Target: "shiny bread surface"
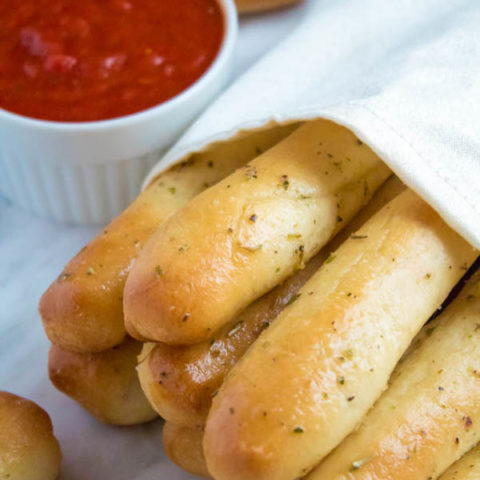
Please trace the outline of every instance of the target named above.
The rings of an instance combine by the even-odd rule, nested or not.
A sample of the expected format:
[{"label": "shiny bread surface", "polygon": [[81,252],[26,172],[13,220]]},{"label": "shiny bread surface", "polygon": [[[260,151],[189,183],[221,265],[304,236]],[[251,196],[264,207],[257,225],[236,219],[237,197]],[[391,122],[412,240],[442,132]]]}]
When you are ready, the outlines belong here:
[{"label": "shiny bread surface", "polygon": [[478,480],[480,477],[480,446],[476,446],[450,467],[440,476],[438,480]]},{"label": "shiny bread surface", "polygon": [[375,191],[390,175],[390,171],[371,149],[345,128],[324,119],[304,124],[279,143],[211,188],[196,197],[161,225],[145,245],[127,279],[124,294],[124,311],[127,330],[133,337],[175,345],[186,345],[200,342],[212,337],[218,329],[230,321],[252,302],[283,281],[312,257],[338,232],[371,197]]},{"label": "shiny bread surface", "polygon": [[122,214],[117,217],[96,237],[83,248],[67,265],[41,298],[39,308],[45,331],[51,342],[67,349],[80,352],[101,351],[112,347],[122,342],[126,334],[123,319],[123,290],[126,278],[137,256],[145,242],[162,222],[196,195],[277,142],[297,126],[291,125],[258,132],[225,144],[220,144],[211,150],[197,154],[159,175]]},{"label": "shiny bread surface", "polygon": [[[480,363],[480,274],[475,274],[457,298],[434,321],[427,324],[414,342],[408,355],[395,369],[388,388],[362,422],[360,428],[340,444],[305,480],[368,480],[382,480],[386,477],[390,480],[437,478],[442,472],[480,441],[480,374],[478,370]],[[453,471],[444,477],[452,478]],[[462,468],[457,465],[457,476]],[[464,460],[463,465],[470,460]]]},{"label": "shiny bread surface", "polygon": [[250,305],[231,322],[222,328],[212,339],[191,346],[177,347],[164,344],[145,344],[144,351],[150,354],[141,354],[142,360],[137,368],[141,384],[155,410],[165,419],[186,426],[203,425],[211,405],[212,397],[221,385],[227,373],[243,355],[248,348],[286,306],[295,299],[295,295],[303,285],[318,269],[330,254],[334,250],[376,212],[406,188],[397,177],[392,176],[376,193],[371,200],[335,238],[306,264],[305,268],[296,272],[283,283]]},{"label": "shiny bread surface", "polygon": [[49,377],[55,387],[73,399],[100,421],[111,424],[122,425],[130,425],[150,421],[158,416],[151,407],[140,386],[136,370],[137,357],[141,350],[142,344],[128,337],[122,344],[102,352],[92,353],[80,353],[68,351],[56,345],[51,345],[48,362]]},{"label": "shiny bread surface", "polygon": [[208,469],[217,480],[288,480],[303,476],[317,464],[353,430],[385,388],[391,372],[415,335],[445,298],[478,254],[468,243],[446,225],[436,212],[409,189],[386,205],[340,247],[302,288],[298,299],[281,313],[274,323],[263,333],[231,371],[213,401],[205,429],[204,448]]}]

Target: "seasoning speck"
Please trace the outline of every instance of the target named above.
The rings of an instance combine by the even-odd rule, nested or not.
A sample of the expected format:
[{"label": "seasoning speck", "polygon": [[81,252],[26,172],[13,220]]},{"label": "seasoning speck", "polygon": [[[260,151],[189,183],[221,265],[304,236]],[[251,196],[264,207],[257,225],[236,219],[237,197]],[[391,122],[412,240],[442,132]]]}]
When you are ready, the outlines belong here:
[{"label": "seasoning speck", "polygon": [[431,336],[435,329],[435,327],[431,327],[427,329],[426,332],[426,336]]},{"label": "seasoning speck", "polygon": [[258,176],[256,168],[249,165],[247,165],[243,168],[246,168],[246,174],[247,180],[255,179],[259,177]]},{"label": "seasoning speck", "polygon": [[364,457],[364,458],[352,462],[352,467],[351,465],[350,471],[354,471],[360,469],[364,464],[364,463],[368,461],[368,457]]},{"label": "seasoning speck", "polygon": [[288,306],[294,303],[301,295],[301,293],[297,293],[293,295],[287,303],[286,306]]},{"label": "seasoning speck", "polygon": [[243,322],[241,319],[228,333],[227,336],[230,337],[234,335],[242,326]]},{"label": "seasoning speck", "polygon": [[159,276],[160,276],[164,275],[164,271],[158,264],[155,268],[155,273]]},{"label": "seasoning speck", "polygon": [[355,239],[353,240],[360,239],[364,239],[368,238],[368,235],[362,235],[356,234],[352,234],[351,237],[351,239]]},{"label": "seasoning speck", "polygon": [[336,256],[332,254],[325,260],[325,264],[328,264],[332,262],[336,257]]},{"label": "seasoning speck", "polygon": [[464,416],[463,419],[465,424],[465,428],[468,430],[472,425],[473,424],[472,419],[468,416]]},{"label": "seasoning speck", "polygon": [[300,427],[302,426],[298,426],[294,428],[293,433],[298,434],[304,433],[304,428]]},{"label": "seasoning speck", "polygon": [[262,249],[263,245],[261,244],[254,246],[244,245],[240,245],[240,247],[249,252],[255,252]]}]

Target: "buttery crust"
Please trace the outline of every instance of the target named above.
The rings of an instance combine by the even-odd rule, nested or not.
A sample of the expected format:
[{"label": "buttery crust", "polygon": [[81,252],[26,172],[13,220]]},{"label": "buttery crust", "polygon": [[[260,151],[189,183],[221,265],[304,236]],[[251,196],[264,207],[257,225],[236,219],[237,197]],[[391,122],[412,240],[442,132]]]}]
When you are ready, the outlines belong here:
[{"label": "buttery crust", "polygon": [[141,385],[155,410],[166,420],[185,426],[203,425],[211,405],[212,396],[220,387],[226,375],[260,334],[290,302],[294,300],[296,293],[303,285],[318,269],[329,255],[334,250],[369,218],[404,189],[402,182],[396,177],[391,177],[377,192],[364,209],[324,248],[306,264],[305,268],[295,273],[282,284],[253,303],[231,322],[225,326],[210,340],[190,346],[178,347],[161,344],[145,344],[138,370]]},{"label": "buttery crust", "polygon": [[121,345],[103,352],[82,354],[69,351],[55,345],[51,346],[48,365],[50,379],[56,388],[72,398],[99,420],[106,423],[121,425],[130,425],[149,421],[157,417],[141,389],[136,372],[137,356],[141,350],[142,344],[128,337]]},{"label": "buttery crust", "polygon": [[124,289],[124,311],[127,330],[132,336],[175,345],[186,345],[200,342],[212,337],[217,330],[230,321],[252,302],[283,281],[312,257],[337,233],[370,198],[391,172],[369,147],[358,140],[348,129],[325,120],[306,123],[262,155],[195,198],[160,226],[144,247],[129,275]]},{"label": "buttery crust", "polygon": [[166,422],[163,428],[163,442],[166,454],[173,462],[187,472],[206,478],[210,478],[206,465],[203,453],[202,444],[203,432],[202,428],[179,426],[170,422]]},{"label": "buttery crust", "polygon": [[[476,274],[460,294],[437,319],[424,327],[408,356],[395,370],[388,389],[365,418],[357,431],[349,437],[335,450],[308,476],[306,480],[345,480],[353,478],[352,471],[356,480],[394,480],[435,478],[480,440],[480,375],[478,370],[480,363],[480,274]],[[471,453],[441,479],[479,478],[480,469],[477,455]],[[465,473],[472,475],[475,470],[478,475],[465,477]],[[476,469],[470,468],[472,458]]]},{"label": "buttery crust", "polygon": [[299,3],[300,0],[235,0],[236,5],[239,13],[251,13],[255,12],[271,10],[291,5],[295,3]]},{"label": "buttery crust", "polygon": [[304,475],[311,469],[352,431],[383,391],[393,369],[415,335],[445,298],[479,253],[446,225],[436,212],[409,189],[390,202],[337,250],[301,290],[299,299],[282,312],[269,329],[265,330],[227,377],[213,403],[206,424],[204,448],[208,469],[217,480],[289,480]]},{"label": "buttery crust", "polygon": [[39,307],[45,331],[50,341],[72,351],[85,352],[105,350],[121,343],[126,335],[123,319],[123,290],[126,278],[135,259],[146,241],[161,223],[193,197],[253,158],[291,132],[295,125],[255,133],[247,137],[218,146],[210,151],[198,154],[161,174],[124,212],[115,219],[95,238],[90,242],[67,264],[62,272],[42,296]]},{"label": "buttery crust", "polygon": [[53,428],[49,415],[41,408],[32,401],[0,390],[0,478],[11,480],[54,480],[59,474],[62,456],[59,444],[53,434]]},{"label": "buttery crust", "polygon": [[480,477],[480,446],[476,446],[469,452],[451,466],[444,474],[440,476],[438,480],[478,480]]}]

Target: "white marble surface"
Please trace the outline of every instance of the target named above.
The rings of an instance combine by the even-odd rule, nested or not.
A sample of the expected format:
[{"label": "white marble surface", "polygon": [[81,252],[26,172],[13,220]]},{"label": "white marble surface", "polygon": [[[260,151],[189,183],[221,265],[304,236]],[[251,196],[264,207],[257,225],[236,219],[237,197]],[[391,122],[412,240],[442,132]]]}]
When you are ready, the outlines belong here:
[{"label": "white marble surface", "polygon": [[[193,479],[166,460],[161,443],[161,421],[137,427],[110,427],[98,423],[71,400],[54,389],[48,381],[46,370],[48,345],[36,308],[39,297],[69,259],[100,230],[101,226],[69,226],[36,217],[9,204],[7,200],[0,197],[0,390],[7,390],[34,400],[49,412],[64,455],[61,480],[95,480],[114,478],[118,480],[137,479],[141,480],[166,479],[172,480]],[[236,76],[240,75],[258,58],[274,46],[292,30],[306,12],[307,4],[269,14],[244,18],[241,22],[240,36],[236,54]]]}]

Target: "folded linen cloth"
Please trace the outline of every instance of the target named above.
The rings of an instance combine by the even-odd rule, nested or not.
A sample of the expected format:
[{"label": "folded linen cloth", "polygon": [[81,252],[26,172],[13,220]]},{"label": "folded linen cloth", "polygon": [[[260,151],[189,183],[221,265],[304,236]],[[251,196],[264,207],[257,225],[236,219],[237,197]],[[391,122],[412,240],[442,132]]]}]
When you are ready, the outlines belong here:
[{"label": "folded linen cloth", "polygon": [[418,193],[440,213],[447,223],[476,247],[480,247],[480,4],[470,0],[339,0],[332,1],[311,0],[303,23],[269,54],[262,59],[211,105],[152,170],[146,180],[144,186],[161,171],[192,153],[261,128],[268,128],[275,124],[323,117],[348,127],[377,153],[404,182]]}]

